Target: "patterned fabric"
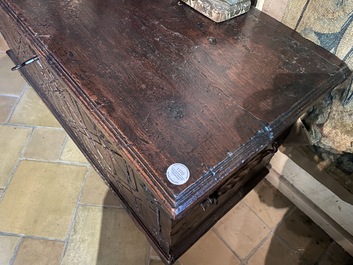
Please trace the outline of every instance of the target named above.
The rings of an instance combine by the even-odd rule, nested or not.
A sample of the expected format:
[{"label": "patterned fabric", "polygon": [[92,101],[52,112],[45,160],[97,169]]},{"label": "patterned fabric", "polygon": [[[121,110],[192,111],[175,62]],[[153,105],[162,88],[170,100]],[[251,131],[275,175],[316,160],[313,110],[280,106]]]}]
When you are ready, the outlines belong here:
[{"label": "patterned fabric", "polygon": [[[283,15],[282,22],[294,29],[307,38],[318,44],[333,53],[346,62],[350,69],[353,69],[353,0],[280,0],[287,2],[286,8]],[[353,76],[343,84],[334,90],[331,94],[309,111],[304,121],[309,130],[315,149],[322,157],[335,163],[335,165],[348,174],[353,174]]]}]

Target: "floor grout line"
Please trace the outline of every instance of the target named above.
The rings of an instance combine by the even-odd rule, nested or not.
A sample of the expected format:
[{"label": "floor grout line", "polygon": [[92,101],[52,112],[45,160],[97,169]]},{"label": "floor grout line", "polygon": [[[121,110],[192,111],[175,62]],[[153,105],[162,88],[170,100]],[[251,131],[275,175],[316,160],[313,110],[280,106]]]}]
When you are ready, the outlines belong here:
[{"label": "floor grout line", "polygon": [[20,245],[21,245],[23,241],[23,237],[20,237],[19,241],[16,246],[13,253],[12,257],[11,257],[9,265],[13,265],[15,261],[17,255],[19,251]]},{"label": "floor grout line", "polygon": [[63,128],[61,127],[55,127],[40,125],[36,125],[24,124],[18,123],[4,122],[0,122],[0,125],[3,126],[15,127],[30,128],[43,128],[52,129],[63,130]]},{"label": "floor grout line", "polygon": [[0,97],[5,97],[18,98],[19,100],[20,96],[18,95],[12,94],[8,94],[0,93]]},{"label": "floor grout line", "polygon": [[66,238],[65,239],[64,247],[61,255],[59,264],[62,264],[63,260],[67,250],[68,244],[70,240],[70,236],[75,223],[76,218],[79,206],[80,206],[80,201],[84,188],[87,178],[90,166],[87,166],[83,181],[82,182],[79,195],[77,199],[75,209],[72,215],[72,216]]},{"label": "floor grout line", "polygon": [[[122,209],[125,209],[124,206],[107,205],[94,204],[84,203],[79,203],[81,202],[77,203],[81,206],[95,207],[106,208]],[[115,196],[118,198],[116,195]]]},{"label": "floor grout line", "polygon": [[[284,242],[286,246],[288,246],[289,250],[290,248],[292,252],[296,254],[296,249],[291,246],[289,242],[280,236],[277,232],[278,229],[277,228],[280,226],[277,226],[276,229],[274,229],[273,233],[274,235],[275,236],[283,242]],[[286,219],[289,216],[296,210],[299,210],[300,212],[300,209],[296,207],[292,207],[294,208],[286,214],[282,219],[280,223],[282,224]]]},{"label": "floor grout line", "polygon": [[61,160],[61,158],[64,152],[65,148],[67,144],[70,139],[69,134],[68,136],[67,132],[64,140],[61,146],[61,149],[59,153],[58,160]]},{"label": "floor grout line", "polygon": [[[266,236],[266,238],[272,233],[274,236],[279,237],[276,232],[277,230],[285,220],[287,216],[297,209],[297,208],[294,204],[290,205],[285,213],[282,217],[280,221],[276,224],[276,226],[272,228],[272,227],[267,224],[257,213],[257,211],[253,209],[253,207],[247,203],[246,203],[244,199],[244,202],[255,215],[269,228],[271,232]],[[260,244],[253,249],[257,249],[256,250],[251,252],[250,253],[246,259],[246,263],[248,261],[263,244],[266,240],[265,241],[258,243]],[[286,241],[286,244],[288,246],[289,246],[292,251],[294,249],[290,247]],[[281,238],[282,241],[285,241],[285,240]],[[251,253],[251,257],[250,255]]]},{"label": "floor grout line", "polygon": [[273,231],[270,230],[270,232],[255,246],[244,259],[245,263],[249,263],[248,262],[253,256],[263,245],[271,236],[272,235],[274,234]]},{"label": "floor grout line", "polygon": [[272,233],[274,234],[274,238],[275,237],[284,244],[291,250],[291,254],[295,255],[299,257],[301,257],[298,255],[298,251],[296,249],[292,248],[292,246],[285,240],[277,234],[276,233]]},{"label": "floor grout line", "polygon": [[48,160],[42,159],[30,158],[25,157],[21,158],[21,161],[25,161],[40,162],[46,163],[59,164],[63,165],[72,166],[88,167],[90,166],[89,163],[76,162],[72,161],[56,160]]},{"label": "floor grout line", "polygon": [[150,244],[148,243],[147,243],[149,246],[149,251],[147,251],[145,261],[145,265],[150,265],[151,261],[151,248],[152,248]]},{"label": "floor grout line", "polygon": [[22,98],[25,92],[28,88],[28,84],[25,82],[26,83],[22,86],[21,93],[17,96],[18,98],[17,102],[15,103],[9,115],[7,120],[6,121],[7,124],[11,119]]},{"label": "floor grout line", "polygon": [[[225,241],[221,235],[220,235],[215,227],[214,226],[212,230],[217,236],[226,246],[241,262],[243,264],[247,264],[249,259],[255,254],[257,250],[261,248],[261,247],[272,234],[278,237],[275,233],[276,230],[285,219],[286,215],[287,216],[297,208],[293,205],[291,205],[288,209],[288,210],[278,224],[273,228],[270,227],[253,209],[253,208],[244,201],[244,203],[249,209],[249,210],[253,212],[265,226],[269,229],[269,233],[253,248],[245,258],[240,258],[235,251],[231,248],[226,240]],[[291,247],[289,248],[293,250]]]},{"label": "floor grout line", "polygon": [[32,127],[31,131],[27,137],[25,142],[24,146],[23,146],[19,156],[10,173],[10,174],[9,178],[1,195],[0,196],[0,203],[1,203],[3,199],[6,194],[8,188],[20,164],[22,160],[23,159],[21,159],[25,149],[26,149],[28,144],[29,144],[29,139],[30,139],[34,129]]},{"label": "floor grout line", "polygon": [[[247,205],[250,210],[266,225],[271,231],[275,229],[279,226],[288,214],[294,210],[292,209],[297,207],[292,203],[291,204],[288,208],[286,212],[281,219],[277,224],[274,229],[272,229],[270,225],[258,215],[257,211],[248,203],[247,204],[246,200],[242,200],[245,205]],[[267,186],[267,188],[274,188],[274,191],[276,191],[280,192],[279,190],[266,180],[267,181],[263,184]],[[268,205],[265,203],[260,203],[266,205],[272,208],[276,208],[274,206]],[[280,193],[281,195],[285,197],[282,193]]]},{"label": "floor grout line", "polygon": [[326,257],[330,250],[333,246],[334,243],[335,245],[335,241],[333,241],[333,243],[332,241],[325,251],[319,256],[318,260],[318,264],[320,264],[322,260]]},{"label": "floor grout line", "polygon": [[65,241],[64,239],[48,237],[38,236],[32,235],[20,234],[5,232],[0,232],[1,237],[2,236],[6,236],[19,237],[24,239],[28,238],[29,239],[41,240],[52,241],[64,242]]},{"label": "floor grout line", "polygon": [[255,212],[257,211],[254,211],[252,207],[245,202],[245,199],[243,203],[248,207],[251,212],[253,212],[258,219],[271,231],[272,231],[271,227]]},{"label": "floor grout line", "polygon": [[287,210],[286,212],[281,219],[276,225],[274,228],[267,224],[266,221],[261,218],[261,216],[259,216],[256,210],[250,205],[244,201],[244,205],[245,203],[248,207],[261,221],[273,232],[281,225],[284,220],[286,216],[293,212],[296,208],[295,205],[291,205]]},{"label": "floor grout line", "polygon": [[210,231],[213,231],[215,234],[223,243],[233,254],[238,260],[242,262],[243,260],[243,259],[239,257],[237,253],[230,247],[226,240],[225,241],[221,235],[220,235],[215,227],[216,226],[213,226]]}]

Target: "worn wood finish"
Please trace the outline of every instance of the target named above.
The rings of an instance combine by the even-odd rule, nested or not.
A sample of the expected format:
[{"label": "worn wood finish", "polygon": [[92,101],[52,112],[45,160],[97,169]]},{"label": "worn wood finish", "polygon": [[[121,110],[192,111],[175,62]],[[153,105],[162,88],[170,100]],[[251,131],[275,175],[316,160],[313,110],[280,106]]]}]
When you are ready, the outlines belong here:
[{"label": "worn wood finish", "polygon": [[[273,19],[254,9],[245,15],[221,24],[215,24],[191,9],[174,1],[105,1],[12,1],[0,0],[0,20],[1,30],[12,50],[9,54],[16,63],[38,54],[40,61],[24,67],[21,71],[105,180],[123,200],[133,216],[167,263],[171,263],[184,252],[255,185],[266,173],[265,166],[274,151],[271,146],[298,117],[321,96],[345,79],[350,71],[340,60]],[[169,183],[165,173],[168,166],[176,162],[185,164],[191,172],[189,181],[180,187]]]}]

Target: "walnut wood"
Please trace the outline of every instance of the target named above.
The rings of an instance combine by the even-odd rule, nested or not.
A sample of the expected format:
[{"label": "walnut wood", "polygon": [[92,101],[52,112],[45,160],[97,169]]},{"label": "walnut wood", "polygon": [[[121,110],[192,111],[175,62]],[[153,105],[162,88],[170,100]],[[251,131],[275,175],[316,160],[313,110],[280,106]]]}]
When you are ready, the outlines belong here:
[{"label": "walnut wood", "polygon": [[[0,0],[0,28],[12,51],[10,55],[17,64],[38,54],[41,62],[25,66],[21,71],[105,180],[124,201],[134,218],[167,263],[173,262],[254,186],[263,176],[264,168],[271,156],[265,151],[304,111],[348,76],[351,71],[339,59],[268,16],[254,9],[247,14],[221,24],[216,24],[177,1],[106,1],[88,0],[83,2],[43,0],[34,1]],[[165,172],[175,161],[185,164],[191,172],[189,182],[177,187],[168,182]],[[218,205],[211,205],[204,210],[199,206],[223,191]]]}]

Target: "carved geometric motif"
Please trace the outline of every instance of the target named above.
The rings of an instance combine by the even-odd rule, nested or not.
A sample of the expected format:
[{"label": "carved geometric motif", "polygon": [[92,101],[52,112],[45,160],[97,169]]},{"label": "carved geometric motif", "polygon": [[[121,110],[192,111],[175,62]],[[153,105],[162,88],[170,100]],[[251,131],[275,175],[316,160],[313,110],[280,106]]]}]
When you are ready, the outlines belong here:
[{"label": "carved geometric motif", "polygon": [[100,125],[95,123],[81,103],[73,97],[67,89],[65,84],[51,72],[47,66],[45,61],[41,58],[38,64],[36,63],[26,66],[26,70],[31,72],[31,76],[39,86],[40,91],[37,91],[54,112],[69,134],[78,145],[83,150],[85,154],[103,176],[112,182],[114,186],[137,215],[147,222],[143,222],[149,225],[148,229],[154,234],[159,241],[163,241],[162,237],[160,220],[160,206],[156,199],[143,182],[138,172],[132,167],[118,150],[118,148],[106,135]]},{"label": "carved geometric motif", "polygon": [[[124,200],[137,216],[141,223],[147,225],[147,229],[152,233],[159,242],[167,240],[163,238],[160,220],[160,205],[153,195],[149,190],[139,174],[128,162],[118,148],[115,142],[105,134],[103,128],[93,120],[93,116],[79,100],[70,92],[66,84],[56,75],[51,66],[52,62],[41,56],[38,61],[22,68],[21,72],[26,78],[58,119],[72,139],[73,139],[95,167],[100,173],[105,181],[107,181]],[[9,46],[13,48],[14,54],[17,59],[20,63],[31,58],[36,54],[35,50],[31,44],[22,34],[19,28],[15,27],[8,17],[4,14],[5,25],[1,25],[5,30],[5,38],[10,41]]]}]

